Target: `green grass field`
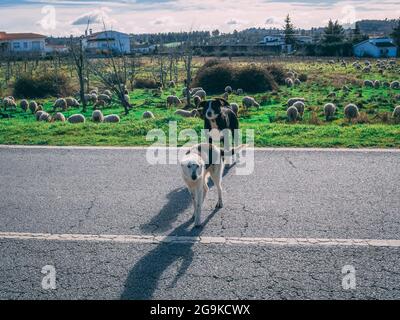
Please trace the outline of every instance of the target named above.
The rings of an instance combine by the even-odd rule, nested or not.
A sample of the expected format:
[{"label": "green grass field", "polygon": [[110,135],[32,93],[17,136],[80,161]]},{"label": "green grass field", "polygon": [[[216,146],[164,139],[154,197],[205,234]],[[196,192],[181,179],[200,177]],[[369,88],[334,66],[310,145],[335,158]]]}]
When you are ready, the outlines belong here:
[{"label": "green grass field", "polygon": [[[285,63],[285,68],[307,74],[309,80],[293,88],[280,87],[279,91],[262,93],[253,96],[262,105],[259,110],[253,109],[248,112],[241,110],[239,114],[241,129],[255,129],[255,146],[296,147],[342,147],[359,148],[363,147],[400,148],[400,125],[394,123],[390,116],[395,106],[400,104],[395,98],[400,91],[386,88],[375,89],[362,87],[362,81],[366,79],[387,81],[400,80],[399,72],[389,70],[383,75],[376,72],[376,67],[370,74],[364,74],[350,66],[345,68],[338,65],[332,66],[325,63],[309,62]],[[168,95],[174,93],[172,89],[164,90],[162,97],[153,97],[150,90],[138,89],[130,92],[131,102],[135,107],[126,117],[118,104],[112,104],[103,110],[104,115],[115,113],[121,115],[121,124],[95,124],[89,120],[84,124],[54,123],[37,122],[29,112],[25,113],[20,110],[11,113],[12,119],[0,119],[0,144],[53,145],[135,146],[152,144],[152,141],[146,141],[146,133],[152,129],[161,129],[167,133],[169,121],[177,121],[178,130],[191,128],[199,132],[203,126],[202,120],[195,118],[184,118],[174,115],[176,108],[166,109],[165,100]],[[292,97],[306,97],[307,110],[302,120],[295,123],[288,123],[286,119],[286,100]],[[343,107],[350,102],[358,104],[363,116],[357,121],[350,123],[343,118]],[[330,122],[325,121],[321,107],[328,102],[334,102],[339,109],[334,120]],[[142,119],[142,113],[147,110],[153,111],[156,119]],[[54,99],[42,100],[45,110],[50,110]],[[243,96],[231,95],[228,101],[241,103]],[[335,91],[338,97],[333,100],[327,98],[328,92]],[[65,116],[82,112],[78,109],[69,109]],[[348,94],[341,90],[343,85],[348,85],[351,89]],[[92,107],[84,115],[90,120]],[[175,89],[179,96],[181,90],[181,86]]]}]

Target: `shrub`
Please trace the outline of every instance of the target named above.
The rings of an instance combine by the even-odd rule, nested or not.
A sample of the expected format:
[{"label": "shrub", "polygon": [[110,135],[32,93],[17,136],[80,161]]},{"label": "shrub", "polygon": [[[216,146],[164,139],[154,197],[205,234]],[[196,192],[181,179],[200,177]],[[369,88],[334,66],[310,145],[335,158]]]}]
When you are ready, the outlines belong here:
[{"label": "shrub", "polygon": [[272,76],[277,84],[281,85],[285,85],[286,73],[284,69],[281,65],[271,64],[266,67],[266,69]]},{"label": "shrub", "polygon": [[59,96],[68,96],[73,94],[74,88],[72,87],[70,79],[64,74],[47,73],[37,76],[26,75],[16,80],[14,84],[14,96],[18,98],[41,98]]},{"label": "shrub", "polygon": [[234,83],[236,87],[242,88],[245,92],[252,93],[262,92],[269,91],[277,89],[277,84],[272,76],[265,68],[254,65],[248,65],[239,69],[236,73],[235,79]]},{"label": "shrub", "polygon": [[144,78],[137,78],[135,81],[135,88],[140,89],[154,89],[158,88],[156,81],[154,79]]},{"label": "shrub", "polygon": [[307,74],[301,73],[300,75],[299,73],[298,79],[302,82],[306,82],[308,78]]},{"label": "shrub", "polygon": [[229,65],[225,63],[217,63],[212,65],[209,67],[202,67],[198,72],[194,80],[193,87],[201,87],[209,94],[215,94],[224,92],[225,86],[232,85],[234,77],[234,72],[233,68]]}]

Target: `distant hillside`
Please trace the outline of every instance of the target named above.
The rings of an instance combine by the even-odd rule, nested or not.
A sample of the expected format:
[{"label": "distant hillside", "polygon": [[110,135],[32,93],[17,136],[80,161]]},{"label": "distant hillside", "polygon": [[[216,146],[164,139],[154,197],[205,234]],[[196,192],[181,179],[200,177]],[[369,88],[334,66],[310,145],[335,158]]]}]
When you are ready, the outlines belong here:
[{"label": "distant hillside", "polygon": [[394,20],[362,20],[357,22],[362,33],[364,33],[370,35],[389,35],[397,24],[399,20],[392,19]]}]

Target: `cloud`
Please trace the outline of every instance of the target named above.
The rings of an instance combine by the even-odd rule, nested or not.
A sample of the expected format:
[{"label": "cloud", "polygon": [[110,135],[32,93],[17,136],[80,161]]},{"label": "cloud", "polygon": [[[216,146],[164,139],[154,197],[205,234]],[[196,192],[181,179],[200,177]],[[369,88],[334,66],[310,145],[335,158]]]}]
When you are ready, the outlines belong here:
[{"label": "cloud", "polygon": [[90,24],[103,24],[110,25],[116,23],[116,21],[112,19],[109,15],[111,11],[111,9],[107,7],[102,7],[102,8],[86,13],[80,16],[71,22],[71,25],[76,26],[78,26]]}]

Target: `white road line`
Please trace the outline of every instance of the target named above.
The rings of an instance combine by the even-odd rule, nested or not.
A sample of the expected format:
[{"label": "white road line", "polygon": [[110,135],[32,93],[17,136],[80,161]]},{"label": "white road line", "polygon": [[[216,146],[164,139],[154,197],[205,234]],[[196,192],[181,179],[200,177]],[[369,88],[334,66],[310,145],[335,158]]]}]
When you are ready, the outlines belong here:
[{"label": "white road line", "polygon": [[[127,147],[109,146],[54,146],[32,145],[0,145],[0,149],[49,149],[72,150],[146,150],[150,148],[154,148],[159,149],[168,148],[173,150],[180,149],[179,147],[165,147],[143,146],[131,146]],[[267,151],[272,152],[276,151],[305,152],[341,152],[364,153],[400,153],[400,149],[386,149],[370,148],[372,149],[364,148],[355,149],[339,148],[299,148],[281,147],[283,148],[275,147],[277,148],[269,147],[255,147],[254,150],[257,151]]]},{"label": "white road line", "polygon": [[79,234],[62,234],[30,233],[0,232],[0,239],[23,240],[63,241],[78,242],[105,242],[114,243],[155,244],[165,243],[198,244],[233,245],[247,245],[270,246],[291,246],[322,247],[326,246],[379,247],[400,247],[400,240],[391,239],[340,239],[318,238],[268,238],[258,237],[254,238],[246,237],[221,237],[199,236],[157,236],[135,235],[101,235]]}]

